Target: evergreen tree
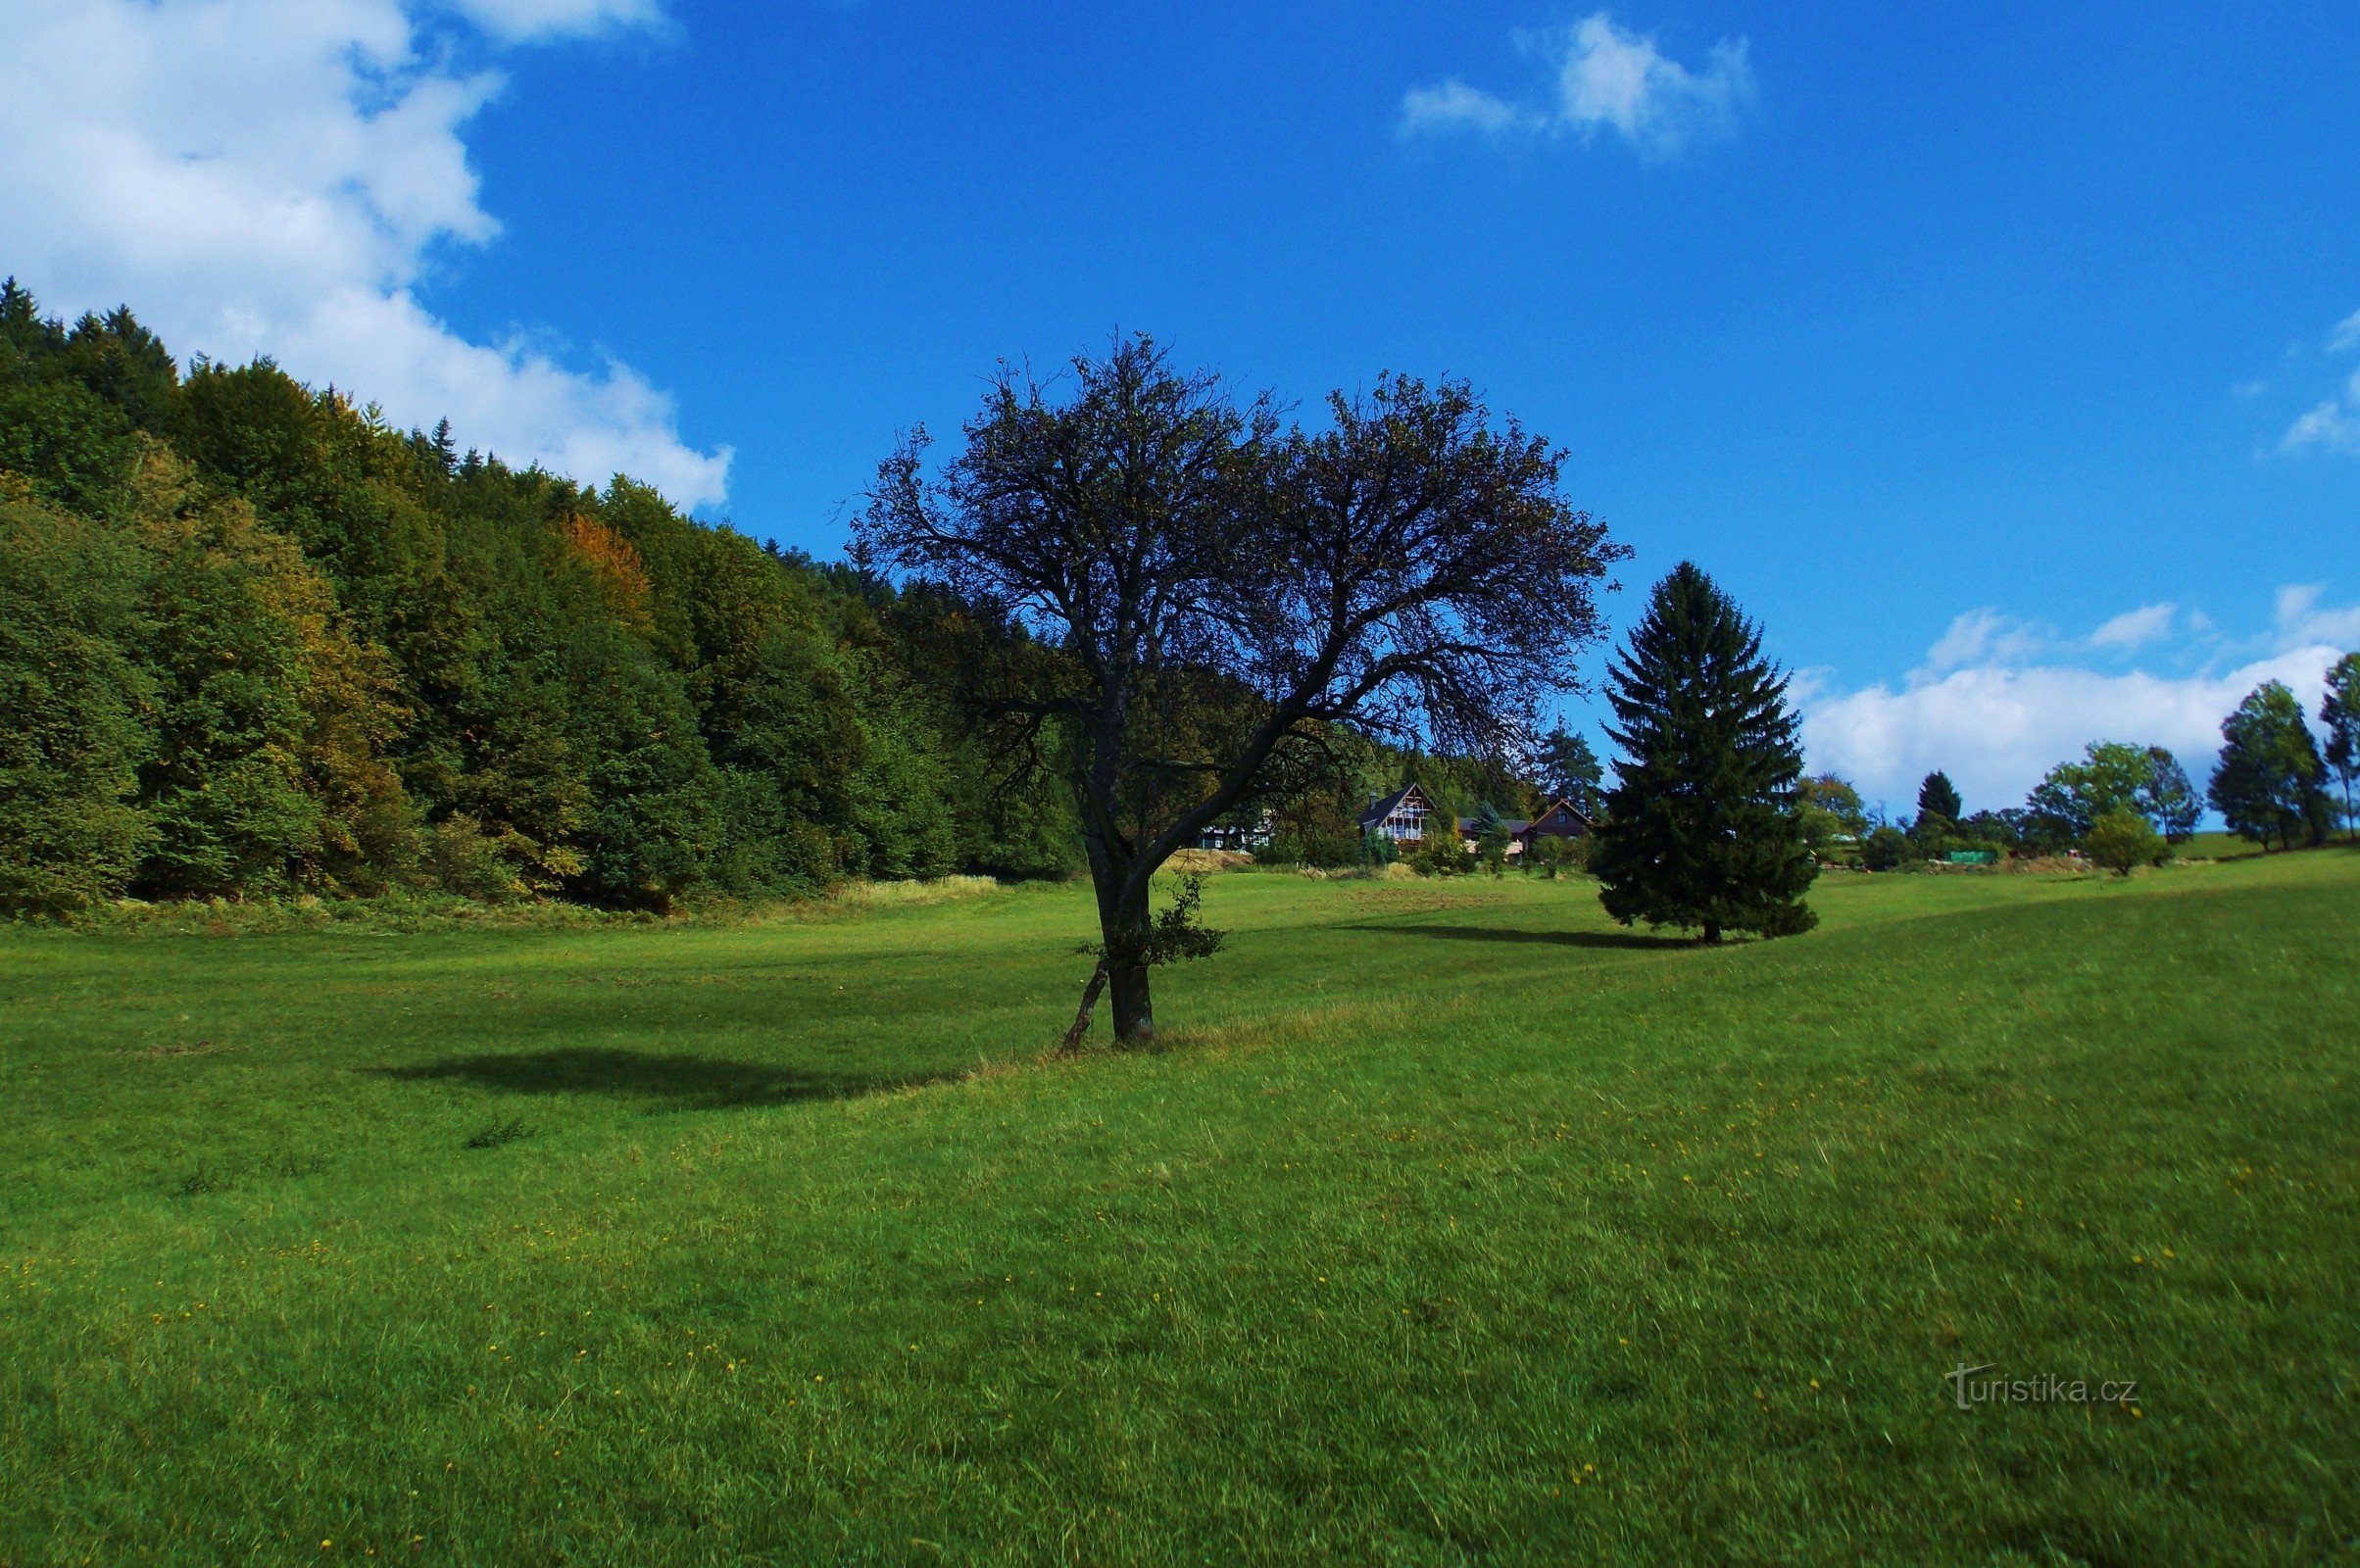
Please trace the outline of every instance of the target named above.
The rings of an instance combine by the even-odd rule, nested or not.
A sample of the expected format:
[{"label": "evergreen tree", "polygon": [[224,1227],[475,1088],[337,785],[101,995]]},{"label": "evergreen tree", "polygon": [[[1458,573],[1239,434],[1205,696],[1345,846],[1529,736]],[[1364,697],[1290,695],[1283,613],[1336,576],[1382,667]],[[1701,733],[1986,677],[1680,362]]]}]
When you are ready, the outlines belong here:
[{"label": "evergreen tree", "polygon": [[2322,785],[2325,767],[2296,697],[2282,682],[2270,681],[2250,693],[2221,726],[2225,744],[2207,794],[2232,830],[2268,845],[2274,835],[2283,847],[2292,847],[2298,832],[2316,844],[2325,838],[2331,808]]},{"label": "evergreen tree", "polygon": [[1925,827],[1927,818],[1937,818],[1945,828],[1955,826],[1963,815],[1963,804],[1956,789],[1944,772],[1938,770],[1928,774],[1923,781],[1917,799],[1917,807],[1921,830]]},{"label": "evergreen tree", "polygon": [[1585,814],[1595,814],[1597,800],[1602,785],[1604,767],[1586,738],[1558,727],[1544,738],[1539,756],[1541,781],[1551,802],[1570,798]]},{"label": "evergreen tree", "polygon": [[2343,812],[2349,834],[2360,839],[2360,813],[2355,812],[2353,797],[2354,778],[2360,777],[2360,653],[2346,653],[2329,671],[2320,715],[2329,737],[2324,759],[2340,784],[2344,799]]},{"label": "evergreen tree", "polygon": [[1620,922],[1698,928],[1708,943],[1735,929],[1781,936],[1809,929],[1817,919],[1802,900],[1817,870],[1795,806],[1801,764],[1796,719],[1786,704],[1785,675],[1761,655],[1759,631],[1700,569],[1684,562],[1656,586],[1645,617],[1611,670],[1609,696],[1619,725],[1607,731],[1623,752],[1593,859],[1605,909]]}]

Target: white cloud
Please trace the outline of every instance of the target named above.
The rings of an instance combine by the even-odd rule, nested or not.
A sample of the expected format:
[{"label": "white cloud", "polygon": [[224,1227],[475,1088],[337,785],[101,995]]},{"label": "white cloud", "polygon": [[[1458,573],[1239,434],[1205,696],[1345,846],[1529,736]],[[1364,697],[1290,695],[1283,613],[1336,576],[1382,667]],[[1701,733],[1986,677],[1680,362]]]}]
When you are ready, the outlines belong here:
[{"label": "white cloud", "polygon": [[1401,128],[1404,137],[1449,128],[1464,128],[1495,135],[1521,128],[1538,128],[1546,120],[1452,77],[1435,86],[1412,87],[1403,97]]},{"label": "white cloud", "polygon": [[2092,646],[2102,648],[2136,649],[2159,640],[2170,632],[2178,608],[2175,604],[2163,603],[2126,612],[2105,621],[2089,638]]},{"label": "white cloud", "polygon": [[2281,450],[2288,454],[2314,448],[2360,454],[2360,375],[2356,375],[2342,398],[2324,401],[2300,416],[2281,441]]},{"label": "white cloud", "polygon": [[[5,264],[53,310],[71,314],[126,303],[178,352],[235,362],[266,353],[307,381],[332,382],[381,406],[397,423],[428,425],[448,414],[462,442],[598,483],[619,467],[691,506],[722,499],[729,452],[698,452],[681,441],[669,401],[624,366],[570,369],[521,339],[469,343],[424,308],[416,295],[441,247],[483,243],[500,232],[467,161],[463,127],[503,83],[496,73],[456,69],[402,0],[0,0],[0,212],[7,212]],[[503,41],[598,30],[656,18],[656,0],[466,0],[458,9]]]},{"label": "white cloud", "polygon": [[[2360,371],[2353,372],[2339,396],[2322,401],[2297,418],[2280,442],[2281,453],[2292,454],[2315,448],[2360,455]],[[2360,312],[2356,312],[2334,328],[2328,343],[2329,352],[2344,352],[2360,346]]]},{"label": "white cloud", "polygon": [[2275,599],[2275,633],[2282,649],[2330,643],[2342,648],[2360,648],[2360,606],[2338,608],[2323,607],[2318,603],[2325,589],[2321,584],[2282,586]]},{"label": "white cloud", "polygon": [[1738,114],[1757,93],[1745,39],[1724,39],[1713,47],[1704,66],[1696,72],[1659,52],[1652,36],[1628,31],[1601,10],[1570,27],[1533,34],[1524,41],[1549,64],[1552,75],[1544,103],[1514,104],[1451,77],[1436,86],[1413,87],[1404,96],[1399,130],[1405,137],[1444,130],[1471,130],[1496,137],[1515,133],[1594,134],[1600,126],[1614,131],[1648,158],[1671,158],[1697,140],[1733,133]]},{"label": "white cloud", "polygon": [[515,41],[564,34],[593,33],[619,27],[655,25],[664,20],[660,0],[452,0],[452,8],[497,36]]},{"label": "white cloud", "polygon": [[1944,670],[1978,662],[2016,663],[2037,656],[2050,642],[2052,634],[2047,627],[2015,619],[1988,607],[1957,615],[1943,634],[1929,650],[1926,659],[1931,669]]},{"label": "white cloud", "polygon": [[[1809,765],[1850,777],[1868,797],[1905,808],[1925,773],[1947,770],[1973,809],[2017,806],[2046,770],[2098,739],[2167,747],[2179,757],[2201,789],[2218,752],[2220,722],[2249,691],[2266,680],[2284,680],[2315,711],[2328,666],[2346,649],[2360,644],[2360,607],[2326,607],[2316,586],[2294,586],[2279,592],[2267,652],[2231,667],[2178,677],[2139,670],[2113,674],[2063,663],[2052,646],[2041,662],[2015,662],[2025,625],[1987,610],[1960,616],[1921,668],[1900,684],[1846,691],[1823,676],[1799,701]],[[2097,643],[2109,627],[2126,626],[2147,644],[2168,634],[2171,606],[2153,606],[2113,618],[2090,640]],[[2210,625],[2200,615],[2185,614],[2180,625],[2198,633]],[[2109,647],[2139,646],[2119,639]]]}]

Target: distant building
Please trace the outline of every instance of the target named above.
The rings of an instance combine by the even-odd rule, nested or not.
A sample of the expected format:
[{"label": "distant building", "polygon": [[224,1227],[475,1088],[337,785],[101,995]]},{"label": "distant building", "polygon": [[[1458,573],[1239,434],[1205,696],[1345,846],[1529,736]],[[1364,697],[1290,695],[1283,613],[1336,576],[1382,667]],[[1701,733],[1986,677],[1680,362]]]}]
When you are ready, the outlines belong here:
[{"label": "distant building", "polygon": [[[1375,798],[1357,819],[1363,839],[1383,839],[1404,849],[1422,842],[1434,824],[1448,820],[1456,829],[1464,848],[1471,853],[1476,847],[1477,818],[1470,817],[1446,818],[1416,783],[1409,783],[1394,795]],[[1537,818],[1501,820],[1509,839],[1507,854],[1518,857],[1540,836],[1578,838],[1592,831],[1591,819],[1568,798],[1556,801]]]}]

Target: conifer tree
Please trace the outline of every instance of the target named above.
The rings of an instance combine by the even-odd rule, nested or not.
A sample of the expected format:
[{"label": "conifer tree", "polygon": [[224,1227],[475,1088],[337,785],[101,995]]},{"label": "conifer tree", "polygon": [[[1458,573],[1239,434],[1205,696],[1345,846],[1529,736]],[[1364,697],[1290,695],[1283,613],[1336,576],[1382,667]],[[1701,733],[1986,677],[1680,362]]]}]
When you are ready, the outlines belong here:
[{"label": "conifer tree", "polygon": [[1963,813],[1963,803],[1955,787],[1944,772],[1938,770],[1928,774],[1922,782],[1917,801],[1918,814],[1923,827],[1927,817],[1938,817],[1943,824],[1956,825]]},{"label": "conifer tree", "polygon": [[1611,672],[1608,695],[1619,723],[1607,732],[1624,753],[1592,861],[1606,911],[1620,921],[1699,929],[1708,944],[1733,930],[1784,936],[1809,929],[1817,919],[1802,900],[1817,870],[1794,804],[1802,765],[1795,717],[1785,703],[1786,676],[1761,654],[1759,631],[1699,568],[1684,562],[1655,587],[1648,610]]}]

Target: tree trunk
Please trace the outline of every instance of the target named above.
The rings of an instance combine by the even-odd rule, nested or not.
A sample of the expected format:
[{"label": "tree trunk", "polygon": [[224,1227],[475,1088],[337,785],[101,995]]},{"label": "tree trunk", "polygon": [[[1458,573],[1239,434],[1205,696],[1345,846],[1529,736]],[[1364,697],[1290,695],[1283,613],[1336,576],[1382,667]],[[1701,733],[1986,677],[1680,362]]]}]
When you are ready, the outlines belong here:
[{"label": "tree trunk", "polygon": [[1707,945],[1718,945],[1722,939],[1721,927],[1717,921],[1707,919],[1703,925],[1702,942]]},{"label": "tree trunk", "polygon": [[1149,967],[1143,963],[1109,961],[1106,972],[1110,982],[1113,1032],[1117,1046],[1143,1047],[1152,1044],[1154,1035]]},{"label": "tree trunk", "polygon": [[1063,1038],[1060,1049],[1064,1054],[1077,1052],[1090,1027],[1096,1004],[1106,982],[1106,969],[1103,960],[1095,968],[1082,996],[1075,1019]]}]

